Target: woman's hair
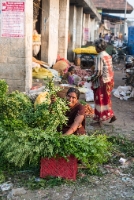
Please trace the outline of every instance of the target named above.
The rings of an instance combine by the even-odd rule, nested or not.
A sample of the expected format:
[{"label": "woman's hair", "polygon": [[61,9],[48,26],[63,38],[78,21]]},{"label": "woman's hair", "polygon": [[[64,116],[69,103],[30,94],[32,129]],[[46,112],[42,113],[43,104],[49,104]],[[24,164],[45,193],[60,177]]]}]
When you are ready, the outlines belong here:
[{"label": "woman's hair", "polygon": [[106,49],[107,45],[107,43],[102,39],[97,39],[99,40],[95,41],[95,47],[99,49],[100,51],[104,51]]},{"label": "woman's hair", "polygon": [[70,68],[69,66],[68,72],[74,71],[75,69],[74,65],[73,67],[72,65]]},{"label": "woman's hair", "polygon": [[77,99],[79,99],[80,95],[80,93],[78,89],[72,87],[68,89],[67,94],[68,96],[68,94],[73,92],[76,93]]}]

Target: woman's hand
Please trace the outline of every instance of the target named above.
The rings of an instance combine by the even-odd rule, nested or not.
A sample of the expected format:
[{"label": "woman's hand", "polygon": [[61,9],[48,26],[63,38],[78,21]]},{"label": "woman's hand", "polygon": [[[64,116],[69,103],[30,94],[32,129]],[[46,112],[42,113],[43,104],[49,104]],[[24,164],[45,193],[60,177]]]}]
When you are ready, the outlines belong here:
[{"label": "woman's hand", "polygon": [[74,122],[66,133],[62,135],[70,135],[74,133],[81,125],[84,118],[84,115],[79,115],[75,118]]},{"label": "woman's hand", "polygon": [[51,98],[51,103],[57,102],[56,101],[56,97],[53,95],[51,95],[50,100]]}]

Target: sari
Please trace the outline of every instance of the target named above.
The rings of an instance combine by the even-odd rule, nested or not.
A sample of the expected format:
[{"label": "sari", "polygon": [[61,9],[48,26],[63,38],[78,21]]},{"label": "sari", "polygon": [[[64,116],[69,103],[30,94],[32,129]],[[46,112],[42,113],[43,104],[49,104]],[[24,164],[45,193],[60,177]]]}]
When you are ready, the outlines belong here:
[{"label": "sari", "polygon": [[93,89],[94,93],[94,100],[95,104],[94,117],[93,119],[96,121],[104,121],[109,119],[113,117],[114,115],[114,113],[112,109],[111,94],[114,84],[114,82],[112,79],[110,82],[104,83],[100,80],[100,87],[99,87],[95,89]]},{"label": "sari", "polygon": [[113,69],[112,60],[111,56],[104,51],[100,52],[102,53],[99,53],[96,59],[95,73],[91,76],[92,86],[94,93],[95,111],[94,109],[95,114],[93,119],[96,121],[104,121],[109,119],[113,117],[114,115],[114,113],[112,109],[111,97],[111,93],[114,85],[114,79],[113,81],[114,74]]},{"label": "sari", "polygon": [[76,117],[79,115],[83,115],[84,117],[84,118],[81,124],[73,134],[77,135],[81,135],[85,134],[85,107],[79,103],[77,103],[74,107],[69,109],[66,113],[66,117],[68,118],[67,124],[64,124],[62,128],[62,130],[59,130],[59,127],[58,130],[59,131],[62,131],[63,134],[67,132],[70,128],[74,122]]}]

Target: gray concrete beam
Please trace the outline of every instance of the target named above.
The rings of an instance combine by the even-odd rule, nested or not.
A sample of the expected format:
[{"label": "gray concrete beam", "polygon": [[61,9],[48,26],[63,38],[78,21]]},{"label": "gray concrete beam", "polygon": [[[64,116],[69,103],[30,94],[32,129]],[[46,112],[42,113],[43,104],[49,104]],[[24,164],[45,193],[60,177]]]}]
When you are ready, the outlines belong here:
[{"label": "gray concrete beam", "polygon": [[93,0],[80,0],[82,1],[78,0],[70,0],[70,4],[73,5],[77,6],[78,7],[83,7],[83,12],[86,14],[90,14],[91,18],[96,18],[96,20],[101,21],[101,16],[98,12],[92,1]]}]

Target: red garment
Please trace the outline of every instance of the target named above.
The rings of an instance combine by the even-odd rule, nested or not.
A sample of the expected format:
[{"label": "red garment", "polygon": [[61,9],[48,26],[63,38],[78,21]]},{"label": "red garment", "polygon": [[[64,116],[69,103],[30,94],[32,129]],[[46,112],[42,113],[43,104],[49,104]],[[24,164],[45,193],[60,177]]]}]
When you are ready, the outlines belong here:
[{"label": "red garment", "polygon": [[94,92],[94,96],[95,108],[94,113],[95,111],[94,120],[99,121],[104,121],[109,119],[114,116],[114,113],[112,109],[111,96],[111,92],[113,88],[114,84],[114,81],[113,80],[107,83],[103,83],[100,79],[101,86],[93,90]]},{"label": "red garment", "polygon": [[[62,130],[60,130],[64,133],[62,134],[66,133],[74,122],[75,118],[79,115],[81,115],[85,116],[85,107],[79,103],[78,102],[75,106],[66,112],[66,117],[68,118],[67,125],[63,125]],[[84,121],[83,119],[80,129],[79,127],[75,133],[72,133],[76,135],[81,135],[85,134],[85,118],[84,116]]]}]

